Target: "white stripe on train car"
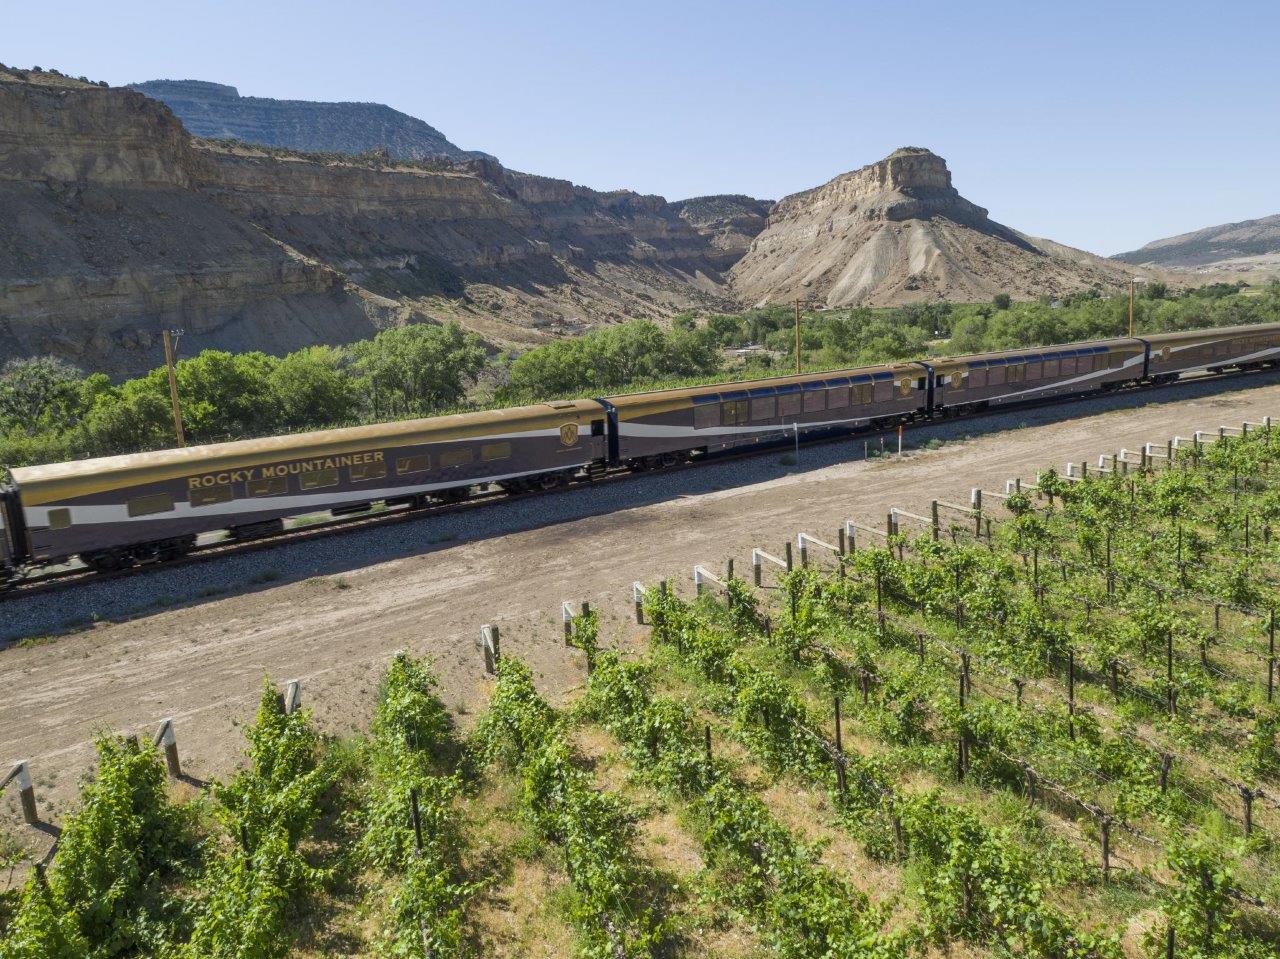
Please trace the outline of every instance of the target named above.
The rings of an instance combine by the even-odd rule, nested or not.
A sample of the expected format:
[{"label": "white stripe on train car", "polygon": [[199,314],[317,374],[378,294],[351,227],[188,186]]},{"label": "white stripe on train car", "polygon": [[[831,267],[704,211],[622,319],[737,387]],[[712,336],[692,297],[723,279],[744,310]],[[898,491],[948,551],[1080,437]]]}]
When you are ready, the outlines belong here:
[{"label": "white stripe on train car", "polygon": [[[1103,376],[1114,371],[1113,368],[1107,367],[1102,369],[1079,375],[1072,378],[1010,393],[1006,393],[992,399],[1003,400],[1056,389],[1073,384],[1080,383]],[[1145,358],[1145,353],[1140,353],[1126,360],[1120,369],[1142,363]],[[1105,357],[1108,354],[1093,354]]]},{"label": "white stripe on train car", "polygon": [[[646,424],[623,421],[618,424],[619,435],[648,438],[662,438],[691,436],[710,437],[718,435],[745,435],[757,433],[784,431],[790,433],[795,429],[796,422],[755,426],[719,426],[702,428],[676,425]],[[874,417],[855,417],[857,418],[804,422],[798,422],[799,428],[804,429],[855,425],[868,422]]]},{"label": "white stripe on train car", "polygon": [[[1223,366],[1255,360],[1271,354],[1280,353],[1280,347],[1271,347],[1249,354],[1244,354],[1239,357],[1218,359],[1213,358],[1174,370],[1166,370],[1157,375],[1165,375],[1201,369],[1206,369],[1212,366]],[[1201,347],[1207,344],[1200,343],[1170,349],[1170,354],[1184,350]]]},{"label": "white stripe on train car", "polygon": [[[188,502],[175,501],[173,510],[129,517],[127,503],[60,506],[56,504],[24,508],[24,515],[29,527],[48,527],[48,513],[54,509],[69,509],[71,526],[131,522],[157,522],[173,517],[206,517],[261,512],[303,512],[307,510],[320,510],[345,502],[382,499],[428,492],[446,488],[497,482],[554,471],[540,469],[469,479],[466,483],[450,482],[433,483],[368,490],[294,496],[276,496],[235,499],[227,502],[193,508]],[[585,466],[588,461],[566,463],[561,469]]]}]

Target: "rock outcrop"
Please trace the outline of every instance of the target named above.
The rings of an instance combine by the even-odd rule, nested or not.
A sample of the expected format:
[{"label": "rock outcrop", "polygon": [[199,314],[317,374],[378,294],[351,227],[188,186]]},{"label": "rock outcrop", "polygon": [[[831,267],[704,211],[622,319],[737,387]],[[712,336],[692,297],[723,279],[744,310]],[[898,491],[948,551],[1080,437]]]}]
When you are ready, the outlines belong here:
[{"label": "rock outcrop", "polygon": [[0,71],[0,357],[45,354],[61,356],[87,369],[119,374],[151,368],[162,362],[156,335],[166,326],[186,329],[184,347],[285,350],[320,341],[338,342],[372,334],[379,327],[402,318],[403,307],[354,289],[338,271],[293,252],[199,190],[199,185],[217,177],[217,164],[199,149],[166,107],[138,93],[60,81],[54,83]]},{"label": "rock outcrop", "polygon": [[229,138],[249,143],[312,152],[333,152],[357,155],[380,149],[393,159],[422,160],[441,158],[457,162],[486,155],[475,151],[465,151],[450,142],[440,131],[419,119],[378,103],[300,101],[240,96],[236,87],[199,80],[156,80],[130,85],[133,89],[166,104],[194,136],[214,139]]},{"label": "rock outcrop", "polygon": [[986,210],[962,197],[953,186],[945,160],[924,148],[901,148],[885,159],[834,179],[823,186],[784,198],[773,207],[766,226],[730,273],[731,287],[741,300],[751,304],[806,299],[828,306],[883,305],[932,300],[983,300],[1002,292],[1021,298],[1121,285],[1130,271],[1100,257],[1027,236],[991,220]]},{"label": "rock outcrop", "polygon": [[673,206],[682,218],[701,234],[709,238],[713,247],[719,252],[718,263],[726,270],[745,254],[752,240],[764,229],[773,201],[756,199],[743,195],[711,195],[674,202]]},{"label": "rock outcrop", "polygon": [[1245,278],[1261,278],[1280,275],[1280,213],[1262,218],[1226,224],[1154,241],[1135,251],[1117,254],[1113,259],[1138,265],[1185,269],[1203,273],[1237,274]]},{"label": "rock outcrop", "polygon": [[193,139],[166,106],[140,93],[0,69],[0,356],[55,354],[90,370],[129,374],[158,365],[155,336],[164,326],[185,328],[184,351],[210,347],[281,352],[314,342],[349,343],[391,323],[454,317],[499,345],[527,346],[559,333],[630,318],[669,316],[694,306],[725,308],[722,252],[661,197],[591,190],[560,180],[517,173],[484,156],[456,166],[328,157]]}]

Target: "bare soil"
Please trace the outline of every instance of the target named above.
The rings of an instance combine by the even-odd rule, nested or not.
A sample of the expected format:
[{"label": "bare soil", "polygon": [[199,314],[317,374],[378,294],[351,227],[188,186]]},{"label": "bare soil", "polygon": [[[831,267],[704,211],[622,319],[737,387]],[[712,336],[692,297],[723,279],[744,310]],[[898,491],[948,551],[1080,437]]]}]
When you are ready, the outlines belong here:
[{"label": "bare soil", "polygon": [[[879,526],[893,505],[924,514],[932,497],[967,503],[971,487],[1002,490],[1006,479],[1127,447],[1280,413],[1280,376],[1269,375],[1024,412],[908,431],[909,444],[945,437],[957,441],[899,458],[864,460],[862,439],[801,450],[798,466],[776,453],[657,476],[423,521],[96,585],[50,599],[0,601],[0,621],[48,638],[0,650],[0,761],[29,760],[43,818],[56,823],[74,799],[78,780],[92,767],[92,740],[97,730],[152,733],[162,717],[173,717],[185,773],[199,780],[226,775],[239,761],[243,739],[239,727],[252,719],[264,675],[279,683],[297,677],[322,729],[339,735],[362,729],[371,714],[382,667],[400,647],[434,657],[446,699],[465,727],[484,706],[490,686],[474,643],[482,623],[501,626],[504,652],[529,662],[541,688],[555,703],[568,699],[583,680],[581,654],[563,645],[558,609],[562,600],[587,600],[602,613],[602,637],[616,643],[636,642],[630,584],[667,577],[688,592],[693,563],[720,570],[729,556],[747,576],[752,546],[777,552],[800,530],[830,539],[846,517]],[[35,852],[53,835],[22,826],[13,790],[0,797],[0,823]],[[59,635],[60,623],[94,612],[101,620],[91,627]]]}]

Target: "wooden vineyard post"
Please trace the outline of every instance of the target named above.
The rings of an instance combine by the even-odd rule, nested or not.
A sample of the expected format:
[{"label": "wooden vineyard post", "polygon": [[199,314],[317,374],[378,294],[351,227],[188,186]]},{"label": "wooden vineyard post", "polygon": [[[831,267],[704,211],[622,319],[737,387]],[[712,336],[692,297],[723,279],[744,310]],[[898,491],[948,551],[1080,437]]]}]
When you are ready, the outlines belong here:
[{"label": "wooden vineyard post", "polygon": [[481,627],[479,640],[477,646],[482,649],[485,669],[487,673],[495,676],[500,659],[500,633],[498,625],[485,624]]},{"label": "wooden vineyard post", "polygon": [[14,764],[0,785],[0,791],[8,786],[10,782],[15,782],[18,791],[24,821],[31,826],[40,823],[33,784],[26,759]]},{"label": "wooden vineyard post", "polygon": [[635,619],[636,623],[642,625],[644,624],[643,611],[644,586],[638,582],[633,582],[633,599]]},{"label": "wooden vineyard post", "polygon": [[172,718],[164,718],[161,723],[153,744],[162,746],[168,775],[172,779],[177,779],[181,777],[181,769]]},{"label": "wooden vineyard post", "polygon": [[847,785],[842,736],[841,699],[837,696],[833,699],[835,735],[835,748],[836,752],[835,761],[838,789],[842,795],[847,791]]},{"label": "wooden vineyard post", "polygon": [[292,679],[287,682],[282,698],[283,711],[287,714],[291,714],[298,710],[301,706],[301,692],[302,688],[300,679]]},{"label": "wooden vineyard post", "polygon": [[1111,816],[1104,813],[1100,817],[1099,822],[1101,834],[1102,875],[1104,883],[1109,882],[1111,845],[1110,840]]},{"label": "wooden vineyard post", "polygon": [[1166,658],[1166,677],[1168,685],[1168,705],[1170,716],[1176,716],[1177,712],[1176,700],[1177,696],[1174,684],[1174,671],[1173,666],[1174,660],[1172,628],[1167,633]]},{"label": "wooden vineyard post", "polygon": [[968,660],[968,652],[961,652],[961,668],[959,680],[958,701],[961,714],[961,729],[958,742],[957,763],[958,781],[963,782],[967,771],[968,763],[968,745],[964,714],[967,706],[968,682],[969,677]]},{"label": "wooden vineyard post", "polygon": [[563,639],[564,645],[568,647],[572,646],[572,626],[573,614],[571,601],[562,601],[561,612]]},{"label": "wooden vineyard post", "polygon": [[1253,801],[1256,797],[1257,793],[1246,785],[1241,784],[1236,785],[1241,797],[1243,806],[1242,815],[1244,830],[1246,836],[1251,836],[1253,832]]},{"label": "wooden vineyard post", "polygon": [[1165,949],[1165,959],[1175,959],[1176,945],[1176,935],[1174,927],[1172,923],[1166,928]]},{"label": "wooden vineyard post", "polygon": [[1075,713],[1075,656],[1074,649],[1068,649],[1068,675],[1067,679],[1068,699],[1069,735],[1074,741],[1076,733],[1074,723]]},{"label": "wooden vineyard post", "polygon": [[793,571],[793,548],[789,539],[785,544],[785,550],[784,554],[786,569],[787,573]]},{"label": "wooden vineyard post", "polygon": [[[418,793],[416,788],[410,788],[410,812],[415,844],[415,854],[420,859],[423,854],[423,840]],[[420,916],[418,922],[424,957],[428,959],[434,959],[434,953],[431,946],[425,922]]]},{"label": "wooden vineyard post", "polygon": [[726,582],[731,582],[734,578],[734,569],[735,563],[734,558],[731,557],[726,560]]},{"label": "wooden vineyard post", "polygon": [[705,760],[709,768],[712,764],[713,759],[712,748],[712,737],[710,725],[706,724],[704,728],[704,746]]},{"label": "wooden vineyard post", "polygon": [[937,542],[940,538],[940,528],[939,505],[937,500],[931,501],[931,529],[932,541]]},{"label": "wooden vineyard post", "polygon": [[981,539],[982,533],[982,488],[972,488],[971,497],[971,504],[975,517],[975,538]]},{"label": "wooden vineyard post", "polygon": [[1161,753],[1161,767],[1159,777],[1160,790],[1163,793],[1167,792],[1169,777],[1172,761],[1172,755],[1168,753]]},{"label": "wooden vineyard post", "polygon": [[1268,624],[1269,647],[1268,658],[1267,691],[1267,702],[1274,702],[1274,693],[1276,666],[1275,637],[1276,627],[1276,614],[1274,608],[1270,612]]},{"label": "wooden vineyard post", "polygon": [[[843,526],[838,529],[837,541],[840,557],[843,558],[847,553],[847,535],[846,530]],[[843,562],[840,567],[843,568]]]}]

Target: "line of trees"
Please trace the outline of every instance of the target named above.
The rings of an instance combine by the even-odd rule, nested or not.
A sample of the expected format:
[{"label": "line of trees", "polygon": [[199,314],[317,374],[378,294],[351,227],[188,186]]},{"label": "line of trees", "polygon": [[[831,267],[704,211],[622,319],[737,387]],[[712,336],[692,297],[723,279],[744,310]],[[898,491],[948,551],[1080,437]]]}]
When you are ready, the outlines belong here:
[{"label": "line of trees", "polygon": [[[492,403],[504,406],[646,388],[784,373],[794,369],[794,319],[791,307],[776,306],[735,314],[678,316],[668,330],[645,320],[601,328],[578,338],[554,341],[516,356],[487,354],[483,340],[454,323],[398,327],[346,347],[312,346],[282,357],[209,351],[177,363],[178,388],[189,442],[197,443],[431,415]],[[806,369],[827,369],[950,353],[964,353],[1126,335],[1128,328],[1128,298],[1084,293],[1061,299],[1013,303],[1006,295],[978,304],[929,303],[879,309],[861,308],[807,314],[802,325],[802,355]],[[0,468],[171,446],[173,432],[165,368],[117,384],[54,358],[12,360],[0,369]],[[1224,283],[1172,295],[1162,284],[1145,285],[1135,311],[1136,333],[1280,321],[1280,282],[1263,289],[1246,291]],[[764,347],[741,358],[732,352],[749,344]]]}]

